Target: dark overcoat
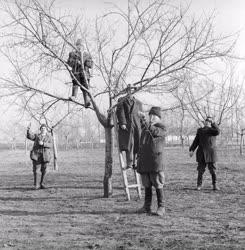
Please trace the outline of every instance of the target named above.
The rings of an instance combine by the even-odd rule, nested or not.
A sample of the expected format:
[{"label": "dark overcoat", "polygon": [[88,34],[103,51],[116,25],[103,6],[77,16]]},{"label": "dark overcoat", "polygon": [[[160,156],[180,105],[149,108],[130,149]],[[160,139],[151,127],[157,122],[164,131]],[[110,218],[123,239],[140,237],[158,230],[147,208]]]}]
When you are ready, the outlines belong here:
[{"label": "dark overcoat", "polygon": [[[79,80],[79,79],[83,79],[83,77],[81,77],[81,73],[83,76],[82,65],[81,63],[83,59],[83,62],[84,72],[87,80],[89,81],[91,77],[91,73],[90,70],[92,67],[93,63],[92,58],[90,54],[86,52],[83,52],[83,58],[81,58],[81,52],[79,51],[73,51],[69,53],[69,55],[67,63],[72,69],[72,71],[75,77]],[[84,84],[84,80],[80,83],[83,84]],[[73,79],[73,76],[72,77]]]},{"label": "dark overcoat", "polygon": [[166,127],[161,123],[157,123],[153,125],[150,125],[146,122],[144,126],[143,124],[143,128],[140,140],[140,148],[138,156],[137,168],[137,172],[141,174],[152,173],[156,173],[162,171],[163,171],[165,162],[163,148],[165,143],[166,131]]},{"label": "dark overcoat", "polygon": [[[140,111],[142,111],[142,103],[133,97],[121,97],[123,98],[119,98],[116,113],[119,126],[118,137],[119,143],[119,147],[120,151],[129,151],[131,143],[135,144],[134,145],[134,151],[135,155],[138,152],[139,148],[140,141],[141,127],[140,119],[138,113]],[[125,130],[121,129],[120,125],[126,125],[127,129]]]},{"label": "dark overcoat", "polygon": [[[37,134],[31,133],[28,129],[27,134],[27,138],[33,141],[34,141],[33,147],[30,153],[30,158],[34,161],[39,161],[41,156],[41,161],[45,163],[50,162],[51,158],[51,153],[52,141],[51,137],[47,134],[46,135],[43,139],[41,135],[42,134]],[[43,141],[43,145],[39,145],[39,141]]]},{"label": "dark overcoat", "polygon": [[212,123],[211,127],[207,127],[207,126],[198,129],[194,140],[192,144],[189,149],[189,151],[193,151],[193,153],[197,147],[196,157],[196,161],[200,163],[214,163],[217,161],[217,157],[216,136],[220,135],[219,134],[220,132],[219,126],[214,123]]}]

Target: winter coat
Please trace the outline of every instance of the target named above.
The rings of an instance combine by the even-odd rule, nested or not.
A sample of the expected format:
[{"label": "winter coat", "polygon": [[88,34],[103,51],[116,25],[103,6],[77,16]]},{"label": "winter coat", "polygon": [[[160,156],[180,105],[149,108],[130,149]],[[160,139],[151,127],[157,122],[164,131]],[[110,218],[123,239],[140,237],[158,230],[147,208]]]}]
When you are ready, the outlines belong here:
[{"label": "winter coat", "polygon": [[[74,77],[78,77],[78,75],[83,74],[81,64],[81,52],[77,51],[73,51],[69,53],[69,55],[67,63],[72,69],[72,73],[76,76]],[[93,64],[92,58],[91,55],[86,52],[83,52],[83,60],[84,72],[87,79],[88,81],[91,77],[90,69],[92,68]]]},{"label": "winter coat", "polygon": [[[141,130],[141,126],[140,119],[138,113],[138,112],[142,110],[142,103],[133,97],[122,97],[124,98],[119,98],[116,113],[118,121],[119,126],[118,137],[119,143],[119,147],[120,151],[128,151],[130,150],[130,146],[133,141],[134,144],[134,151],[135,155],[138,152],[139,148]],[[125,130],[121,129],[121,125],[126,125],[127,129]]]},{"label": "winter coat", "polygon": [[165,141],[166,133],[166,127],[161,123],[157,123],[153,125],[149,125],[148,123],[143,124],[143,128],[140,140],[140,148],[138,156],[137,168],[137,172],[141,174],[150,173],[156,173],[162,171],[163,171],[165,162],[164,159],[163,149]]},{"label": "winter coat", "polygon": [[194,140],[192,144],[189,149],[189,151],[193,151],[193,153],[197,147],[196,157],[196,161],[200,163],[214,163],[218,160],[217,159],[216,136],[218,136],[220,132],[220,130],[218,126],[214,123],[212,123],[211,127],[207,127],[207,126],[198,129]]},{"label": "winter coat", "polygon": [[[52,142],[51,137],[47,134],[43,139],[41,134],[35,134],[31,133],[28,129],[27,134],[27,138],[33,141],[34,141],[33,147],[30,153],[30,158],[34,161],[42,163],[42,162],[47,163],[45,162],[50,162],[51,158],[51,152]],[[43,145],[39,145],[39,141],[43,141]]]}]

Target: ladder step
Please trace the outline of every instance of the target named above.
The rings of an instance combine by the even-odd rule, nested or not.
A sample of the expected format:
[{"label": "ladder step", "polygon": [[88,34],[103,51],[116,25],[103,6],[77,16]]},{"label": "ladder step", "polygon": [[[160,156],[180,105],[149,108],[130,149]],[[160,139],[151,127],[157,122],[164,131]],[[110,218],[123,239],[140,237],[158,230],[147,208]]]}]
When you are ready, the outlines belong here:
[{"label": "ladder step", "polygon": [[127,185],[127,188],[136,188],[137,186],[137,188],[142,186],[139,184],[130,184],[132,185]]}]

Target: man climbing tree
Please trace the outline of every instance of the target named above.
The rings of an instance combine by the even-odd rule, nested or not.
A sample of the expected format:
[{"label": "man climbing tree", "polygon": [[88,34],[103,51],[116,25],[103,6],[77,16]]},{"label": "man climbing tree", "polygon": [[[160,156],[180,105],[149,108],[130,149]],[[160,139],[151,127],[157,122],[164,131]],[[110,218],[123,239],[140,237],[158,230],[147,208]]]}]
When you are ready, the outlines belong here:
[{"label": "man climbing tree", "polygon": [[[82,43],[81,39],[78,39],[76,43],[76,50],[69,53],[69,57],[67,63],[72,69],[72,74],[71,74],[73,86],[72,87],[72,95],[70,98],[71,100],[75,100],[78,91],[79,83],[84,87],[89,90],[89,84],[91,76],[90,69],[91,69],[93,64],[92,59],[92,58],[89,53],[85,52],[85,47]],[[81,87],[80,87],[83,94],[85,106],[87,109],[90,105],[90,101],[89,100],[88,93]]]}]

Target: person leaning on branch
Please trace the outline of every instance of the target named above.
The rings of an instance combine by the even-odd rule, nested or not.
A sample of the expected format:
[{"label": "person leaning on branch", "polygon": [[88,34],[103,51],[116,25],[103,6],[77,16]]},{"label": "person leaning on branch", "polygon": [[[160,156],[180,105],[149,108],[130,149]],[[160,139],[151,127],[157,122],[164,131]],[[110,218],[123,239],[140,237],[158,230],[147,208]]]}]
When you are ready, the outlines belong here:
[{"label": "person leaning on branch", "polygon": [[196,156],[196,160],[198,163],[197,172],[198,170],[197,183],[197,190],[201,190],[202,184],[203,175],[205,171],[205,170],[207,166],[211,175],[212,179],[213,190],[219,190],[219,189],[216,184],[216,174],[215,172],[216,168],[215,164],[217,160],[216,137],[220,134],[220,130],[217,124],[215,124],[209,116],[205,119],[204,123],[204,127],[198,129],[194,140],[192,144],[189,149],[189,153],[190,157],[192,157],[196,148],[197,148]]},{"label": "person leaning on branch", "polygon": [[146,122],[143,116],[139,113],[141,115],[142,131],[140,142],[140,148],[138,156],[137,168],[137,172],[141,175],[143,185],[145,189],[145,199],[144,204],[142,208],[137,211],[140,213],[146,213],[151,214],[152,192],[152,186],[155,187],[156,191],[158,207],[155,215],[161,216],[165,213],[164,202],[163,187],[165,178],[164,175],[164,162],[163,149],[165,141],[166,133],[166,128],[161,121],[161,111],[160,107],[152,107],[149,112],[149,122]]},{"label": "person leaning on branch", "polygon": [[[85,47],[82,43],[81,39],[78,39],[75,45],[76,45],[76,50],[73,51],[69,53],[69,55],[67,63],[71,68],[72,70],[72,74],[71,74],[73,86],[72,87],[72,96],[69,98],[74,101],[77,96],[78,90],[79,85],[78,82],[87,89],[89,89],[89,85],[91,76],[90,69],[92,68],[93,64],[92,58],[90,54],[88,52],[84,51]],[[87,108],[91,105],[87,91],[85,90],[80,86],[80,88],[83,94],[84,102],[86,108]]]},{"label": "person leaning on branch", "polygon": [[30,127],[27,128],[27,138],[33,141],[34,141],[33,147],[30,153],[30,157],[33,163],[34,188],[38,190],[39,187],[37,183],[37,171],[40,167],[41,174],[40,185],[40,189],[45,189],[44,182],[44,178],[47,172],[47,166],[51,159],[51,153],[52,141],[51,137],[48,133],[47,130],[47,126],[43,123],[40,127],[40,132],[39,134],[35,134],[30,131]]}]

